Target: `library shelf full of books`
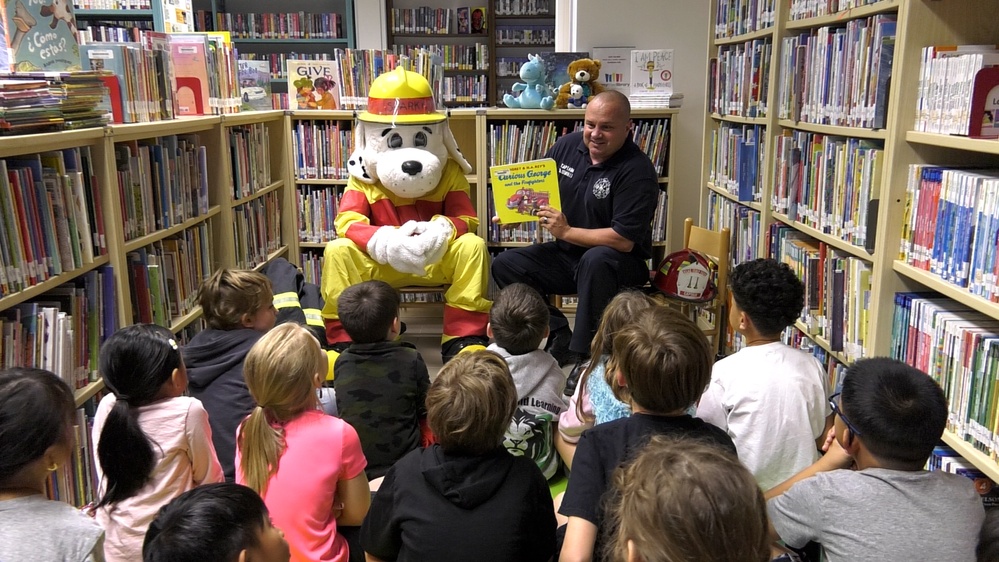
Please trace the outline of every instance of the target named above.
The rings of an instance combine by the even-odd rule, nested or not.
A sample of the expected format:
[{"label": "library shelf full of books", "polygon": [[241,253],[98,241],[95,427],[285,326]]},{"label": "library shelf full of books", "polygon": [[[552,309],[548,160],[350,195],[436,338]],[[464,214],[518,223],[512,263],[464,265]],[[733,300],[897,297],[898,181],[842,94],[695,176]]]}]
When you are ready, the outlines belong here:
[{"label": "library shelf full of books", "polygon": [[6,184],[0,190],[0,262],[0,317],[4,338],[0,351],[3,366],[31,365],[55,371],[74,388],[79,411],[77,419],[78,450],[73,463],[55,473],[49,495],[81,506],[93,499],[94,487],[87,416],[93,414],[94,400],[104,389],[96,367],[99,344],[119,327],[145,321],[168,327],[181,343],[200,328],[200,308],[195,304],[199,283],[218,267],[259,267],[280,255],[295,260],[288,241],[295,241],[294,196],[288,182],[288,119],[280,110],[232,115],[185,118],[166,121],[0,138],[0,180]]},{"label": "library shelf full of books", "polygon": [[[508,93],[518,75],[521,64],[527,61],[527,55],[555,49],[555,0],[485,0],[466,4],[453,0],[429,6],[415,0],[386,0],[387,46],[398,54],[412,56],[418,50],[431,53],[440,58],[444,70],[441,78],[444,102],[450,107],[475,106],[501,106],[503,94]],[[475,31],[476,22],[483,22],[481,31]]]},{"label": "library shelf full of books", "polygon": [[[714,229],[732,227],[734,262],[769,256],[785,261],[798,272],[806,286],[806,304],[799,321],[784,340],[811,350],[828,365],[831,386],[837,385],[846,365],[863,357],[891,356],[923,369],[943,387],[951,409],[944,440],[968,466],[999,482],[997,423],[999,310],[995,271],[996,231],[999,227],[999,140],[926,132],[920,122],[928,111],[941,123],[959,126],[974,118],[959,109],[970,96],[973,73],[935,83],[924,71],[924,58],[957,56],[964,50],[991,52],[989,46],[999,44],[999,28],[981,14],[995,13],[993,0],[842,0],[818,3],[801,0],[713,1],[709,45],[708,106],[702,164],[701,222]],[[738,337],[730,337],[729,344],[738,348]],[[754,7],[739,15],[743,4]]]}]

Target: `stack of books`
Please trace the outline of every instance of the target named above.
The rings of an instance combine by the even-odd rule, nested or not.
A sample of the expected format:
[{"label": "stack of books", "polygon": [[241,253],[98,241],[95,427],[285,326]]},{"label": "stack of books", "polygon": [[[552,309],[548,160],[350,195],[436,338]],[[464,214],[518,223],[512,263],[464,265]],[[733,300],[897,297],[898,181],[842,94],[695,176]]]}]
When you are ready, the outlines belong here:
[{"label": "stack of books", "polygon": [[78,72],[24,72],[0,73],[0,99],[3,115],[0,125],[0,134],[19,134],[57,130],[65,130],[104,126],[110,122],[110,113],[104,103],[107,93],[102,79],[107,73],[94,71]]},{"label": "stack of books", "polygon": [[673,108],[680,108],[682,104],[684,96],[682,93],[634,93],[628,96],[632,109],[650,109]]},{"label": "stack of books", "polygon": [[0,79],[0,134],[5,135],[36,133],[58,130],[62,126],[63,118],[58,106],[60,102],[51,92],[45,80],[22,80]]}]

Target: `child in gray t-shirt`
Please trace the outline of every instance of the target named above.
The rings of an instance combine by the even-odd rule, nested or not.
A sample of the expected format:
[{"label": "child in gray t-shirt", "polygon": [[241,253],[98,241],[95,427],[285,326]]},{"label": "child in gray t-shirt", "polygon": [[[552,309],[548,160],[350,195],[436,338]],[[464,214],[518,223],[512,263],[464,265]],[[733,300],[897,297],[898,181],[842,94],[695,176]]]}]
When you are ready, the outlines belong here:
[{"label": "child in gray t-shirt", "polygon": [[0,560],[13,562],[22,560],[43,561],[69,560],[103,562],[104,531],[96,521],[64,502],[50,500],[44,494],[51,471],[66,470],[75,445],[72,426],[75,420],[75,405],[72,391],[60,378],[48,371],[26,368],[0,370],[0,499]]},{"label": "child in gray t-shirt", "polygon": [[984,507],[970,479],[941,472],[928,472],[922,469],[945,428],[948,410],[943,392],[929,376],[901,362],[885,358],[859,360],[845,374],[841,393],[834,394],[829,401],[836,417],[827,453],[810,467],[767,492],[768,511],[776,538],[797,549],[812,541],[822,544],[829,562],[853,560],[923,560],[974,561],[977,536],[984,517]]}]

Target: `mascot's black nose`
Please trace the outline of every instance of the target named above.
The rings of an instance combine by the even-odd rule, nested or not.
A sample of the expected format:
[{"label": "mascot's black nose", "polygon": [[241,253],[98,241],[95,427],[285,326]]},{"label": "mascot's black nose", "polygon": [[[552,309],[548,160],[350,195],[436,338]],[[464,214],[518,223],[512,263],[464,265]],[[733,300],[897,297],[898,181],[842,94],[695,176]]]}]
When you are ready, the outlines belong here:
[{"label": "mascot's black nose", "polygon": [[422,171],[422,166],[421,162],[412,160],[403,162],[401,166],[402,171],[407,174],[412,176],[418,174]]}]

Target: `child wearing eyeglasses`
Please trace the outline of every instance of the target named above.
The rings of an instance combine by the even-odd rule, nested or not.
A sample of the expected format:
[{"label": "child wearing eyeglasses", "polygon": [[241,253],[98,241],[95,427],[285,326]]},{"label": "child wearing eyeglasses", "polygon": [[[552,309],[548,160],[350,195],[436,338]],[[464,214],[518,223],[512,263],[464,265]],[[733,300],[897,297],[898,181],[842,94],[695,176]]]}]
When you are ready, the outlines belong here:
[{"label": "child wearing eyeglasses", "polygon": [[740,460],[753,474],[762,489],[766,490],[784,481],[816,461],[832,421],[827,399],[828,385],[821,363],[809,353],[781,343],[781,332],[798,318],[804,304],[804,286],[789,266],[772,259],[758,259],[738,265],[729,276],[729,323],[746,341],[746,347],[714,364],[710,383],[699,403],[696,416],[725,430],[736,444]]},{"label": "child wearing eyeglasses", "polygon": [[912,367],[887,357],[859,360],[845,373],[841,392],[829,399],[835,413],[834,438],[825,455],[809,467],[766,493],[773,538],[798,549],[811,540],[823,545],[827,562],[854,560],[929,560],[974,561],[978,533],[984,518],[983,504],[970,479],[940,471],[928,472],[923,467],[944,430],[949,411],[943,391],[929,376]]}]

